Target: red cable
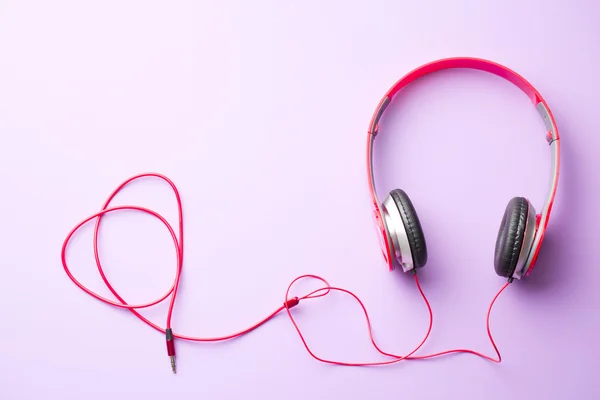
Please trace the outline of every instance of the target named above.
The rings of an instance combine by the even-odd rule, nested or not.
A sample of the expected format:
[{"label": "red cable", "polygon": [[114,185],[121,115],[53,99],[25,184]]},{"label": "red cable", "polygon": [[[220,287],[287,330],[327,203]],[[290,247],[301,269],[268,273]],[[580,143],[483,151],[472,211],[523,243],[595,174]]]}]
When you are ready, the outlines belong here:
[{"label": "red cable", "polygon": [[[310,349],[289,309],[287,311],[289,317],[306,349],[313,358],[321,362],[338,365],[347,366],[375,366],[391,364],[407,359],[412,360],[420,360],[432,358],[455,353],[467,353],[475,355],[496,363],[501,363],[501,356],[496,344],[492,336],[490,326],[490,317],[491,311],[495,302],[499,296],[510,283],[509,281],[500,289],[491,302],[487,312],[486,329],[491,343],[497,355],[497,360],[491,357],[476,351],[465,349],[456,349],[420,356],[413,356],[413,354],[421,348],[429,336],[432,328],[433,319],[431,306],[420,285],[417,275],[414,276],[417,287],[426,304],[429,314],[429,327],[425,336],[421,343],[412,351],[407,356],[401,356],[383,351],[377,344],[373,335],[371,322],[366,308],[360,299],[353,293],[345,289],[329,286],[320,290],[337,291],[346,293],[352,296],[359,304],[363,311],[367,324],[370,341],[376,350],[383,355],[394,358],[394,360],[378,362],[356,363],[351,363],[334,361],[321,358],[315,355]],[[286,293],[286,299],[289,299],[288,294],[292,285],[297,281],[305,277],[303,276],[297,278],[290,284]]]},{"label": "red cable", "polygon": [[[146,324],[166,335],[167,349],[175,373],[175,350],[173,340],[175,338],[191,341],[204,342],[212,342],[228,340],[244,335],[263,325],[285,309],[300,338],[309,354],[318,361],[332,364],[348,366],[373,366],[391,364],[407,359],[426,359],[452,353],[469,353],[474,354],[494,362],[500,362],[501,357],[492,337],[489,326],[489,319],[492,306],[499,295],[509,284],[504,285],[494,298],[488,310],[487,321],[488,335],[497,354],[498,360],[474,351],[461,349],[453,350],[422,356],[413,356],[423,345],[429,336],[432,328],[433,317],[431,306],[420,286],[417,276],[415,274],[415,282],[429,312],[429,325],[426,335],[417,347],[405,356],[401,356],[386,352],[380,349],[373,338],[371,323],[366,308],[360,299],[353,293],[345,289],[330,286],[326,280],[316,275],[303,275],[293,280],[287,288],[284,304],[256,324],[242,331],[229,335],[210,338],[194,337],[173,333],[171,329],[171,321],[183,263],[184,239],[182,202],[178,191],[175,185],[170,179],[163,175],[155,173],[143,173],[130,178],[117,187],[111,194],[102,207],[101,211],[90,216],[79,223],[69,232],[62,246],[61,257],[64,269],[70,279],[81,289],[93,297],[107,304],[117,307],[127,309]],[[140,211],[155,217],[163,223],[172,237],[176,252],[176,274],[173,284],[167,292],[157,300],[146,303],[132,305],[127,303],[115,290],[104,273],[99,255],[98,244],[99,229],[102,217],[109,213],[124,210]],[[394,359],[387,361],[364,363],[354,363],[340,362],[324,359],[317,356],[311,351],[290,311],[295,306],[302,300],[318,298],[329,294],[332,290],[342,292],[350,295],[358,302],[362,309],[366,319],[371,342],[378,352]],[[109,207],[115,196],[126,186],[133,181],[145,177],[155,177],[163,180],[171,186],[176,198],[178,210],[179,237],[165,218],[153,210],[138,206],[128,205]],[[118,301],[113,301],[98,294],[87,288],[72,275],[66,261],[66,250],[73,235],[85,224],[96,218],[93,241],[94,255],[98,270],[105,284]],[[153,306],[163,301],[171,295],[166,321],[166,328],[162,328],[142,315],[136,310]],[[289,297],[290,288],[299,280],[306,278],[316,279],[322,282],[325,286],[300,297]]]},{"label": "red cable", "polygon": [[[488,336],[496,354],[497,360],[491,357],[475,351],[466,349],[454,349],[422,356],[418,356],[410,357],[412,359],[426,359],[454,353],[467,353],[475,355],[496,363],[500,363],[502,359],[498,348],[492,336],[490,326],[490,317],[493,306],[500,295],[508,286],[512,282],[510,281],[503,285],[494,297],[489,305],[486,317],[486,328]],[[379,348],[376,349],[381,352]]]},{"label": "red cable", "polygon": [[[61,255],[63,266],[69,278],[81,289],[93,297],[107,304],[117,307],[128,309],[141,320],[153,328],[164,333],[171,327],[171,320],[183,262],[183,217],[181,200],[178,190],[172,181],[163,175],[154,173],[145,173],[130,178],[113,191],[103,206],[101,211],[90,216],[79,223],[68,234],[63,244]],[[173,284],[167,292],[157,300],[147,303],[132,305],[127,303],[115,290],[104,273],[100,260],[98,248],[98,237],[101,218],[110,212],[128,210],[140,211],[152,215],[161,221],[170,232],[176,249],[177,263],[176,276]],[[125,186],[133,181],[143,177],[157,177],[167,182],[172,188],[176,196],[179,220],[179,239],[166,219],[156,212],[143,207],[127,205],[108,208],[111,201]],[[107,287],[120,302],[115,302],[100,295],[87,288],[72,275],[66,261],[66,252],[68,244],[75,233],[85,224],[93,219],[97,219],[94,234],[94,255],[99,273]],[[158,304],[171,295],[173,294],[169,305],[166,324],[166,329],[155,324],[135,310],[145,308]],[[284,304],[268,316],[248,329],[231,335],[211,338],[202,338],[173,334],[173,337],[191,341],[214,342],[228,340],[246,334],[264,324],[284,309]],[[320,278],[319,279],[328,285],[326,281]]]}]

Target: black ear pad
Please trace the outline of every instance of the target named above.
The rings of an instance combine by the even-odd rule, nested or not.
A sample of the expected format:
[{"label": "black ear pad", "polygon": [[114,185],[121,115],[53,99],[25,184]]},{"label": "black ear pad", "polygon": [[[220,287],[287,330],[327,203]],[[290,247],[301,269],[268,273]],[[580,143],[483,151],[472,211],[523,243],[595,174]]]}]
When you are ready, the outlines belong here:
[{"label": "black ear pad", "polygon": [[400,212],[405,228],[415,268],[420,268],[425,266],[428,257],[426,243],[420,222],[415,209],[407,194],[402,189],[396,189],[390,192],[390,196],[394,201]]},{"label": "black ear pad", "polygon": [[513,197],[507,205],[499,230],[495,247],[494,266],[496,273],[500,276],[510,278],[515,271],[523,244],[529,208],[529,204],[528,200],[522,197]]}]

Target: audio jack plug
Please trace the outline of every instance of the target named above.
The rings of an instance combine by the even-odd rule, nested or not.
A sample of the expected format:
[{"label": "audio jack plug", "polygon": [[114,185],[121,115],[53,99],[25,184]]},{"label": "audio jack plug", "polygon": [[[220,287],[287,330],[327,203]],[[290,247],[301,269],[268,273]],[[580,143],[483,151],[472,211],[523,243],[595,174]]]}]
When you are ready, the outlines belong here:
[{"label": "audio jack plug", "polygon": [[171,365],[172,371],[175,375],[176,371],[175,354],[175,350],[172,331],[171,328],[167,328],[169,329],[166,329],[166,341],[168,356],[169,356]]}]

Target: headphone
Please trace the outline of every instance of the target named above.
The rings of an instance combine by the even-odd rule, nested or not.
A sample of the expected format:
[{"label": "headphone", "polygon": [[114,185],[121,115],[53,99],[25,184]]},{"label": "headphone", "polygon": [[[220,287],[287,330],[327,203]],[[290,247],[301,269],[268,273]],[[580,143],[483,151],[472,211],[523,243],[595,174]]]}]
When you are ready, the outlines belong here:
[{"label": "headphone", "polygon": [[[375,343],[367,310],[361,300],[348,290],[331,286],[326,280],[315,275],[303,275],[293,280],[287,289],[284,303],[272,313],[251,327],[233,334],[217,337],[192,337],[173,332],[171,322],[183,265],[184,251],[183,209],[180,194],[174,183],[164,175],[156,173],[145,173],[134,176],[121,183],[106,200],[101,210],[78,223],[66,237],[61,250],[61,260],[67,276],[82,290],[104,303],[120,308],[127,309],[146,324],[164,334],[172,371],[176,372],[174,339],[198,342],[219,342],[243,336],[261,326],[281,312],[286,311],[308,353],[318,361],[337,365],[358,366],[368,366],[392,364],[405,359],[426,359],[453,353],[471,353],[495,362],[500,362],[501,357],[491,335],[489,321],[491,309],[496,299],[508,284],[504,285],[492,300],[487,315],[487,327],[490,340],[498,356],[497,360],[471,350],[458,349],[420,356],[412,356],[425,343],[431,331],[433,318],[431,307],[420,286],[416,273],[417,269],[424,267],[427,261],[427,251],[425,237],[414,206],[406,193],[400,189],[392,190],[381,205],[376,194],[373,171],[373,144],[379,130],[379,121],[394,95],[411,82],[427,74],[444,69],[455,68],[470,68],[489,72],[502,77],[517,85],[530,97],[544,121],[547,131],[546,139],[552,150],[551,176],[547,199],[539,215],[525,197],[515,197],[509,202],[501,222],[495,249],[494,266],[497,274],[508,279],[509,283],[530,273],[536,260],[545,232],[556,193],[559,171],[560,141],[555,121],[547,105],[535,88],[519,75],[505,67],[489,61],[473,58],[447,58],[423,65],[404,76],[387,92],[377,107],[369,125],[367,147],[368,180],[383,256],[391,272],[399,265],[404,272],[412,271],[419,291],[429,311],[429,328],[424,338],[412,352],[403,356],[386,353]],[[160,220],[170,232],[176,250],[177,264],[175,280],[169,291],[157,300],[140,304],[128,304],[112,286],[103,270],[98,249],[98,240],[101,217],[119,210],[134,210],[146,213]],[[352,296],[361,305],[368,326],[371,342],[378,352],[394,359],[387,361],[364,363],[347,363],[320,358],[311,351],[290,311],[302,301],[324,296],[333,291],[343,292]],[[178,234],[165,218],[151,209],[132,205],[111,206],[114,197],[125,187],[135,180],[147,177],[159,178],[169,184],[175,196],[178,210]],[[67,247],[72,237],[83,225],[96,219],[93,242],[96,265],[103,281],[118,301],[106,298],[86,287],[73,276],[67,264]],[[137,311],[159,303],[169,297],[170,299],[164,328],[154,323]],[[289,292],[293,284],[304,277],[320,280],[325,286],[300,297],[290,297]]]},{"label": "headphone", "polygon": [[508,68],[494,62],[477,58],[459,57],[437,60],[421,66],[408,73],[394,84],[381,100],[373,115],[368,129],[367,152],[368,182],[374,209],[374,216],[383,256],[391,272],[399,265],[405,273],[411,271],[414,275],[418,269],[426,265],[428,256],[426,242],[419,218],[414,206],[406,192],[401,189],[393,189],[381,204],[378,198],[374,182],[373,153],[373,143],[379,132],[379,122],[385,110],[395,95],[412,82],[428,74],[445,69],[462,68],[480,70],[497,75],[513,83],[529,96],[543,120],[547,131],[546,140],[551,149],[551,167],[549,188],[541,213],[536,213],[535,208],[526,197],[514,197],[509,201],[501,221],[495,246],[494,268],[497,275],[508,278],[509,282],[529,275],[535,265],[548,223],[556,192],[558,182],[560,161],[560,141],[556,122],[547,104],[537,90],[521,76]]}]

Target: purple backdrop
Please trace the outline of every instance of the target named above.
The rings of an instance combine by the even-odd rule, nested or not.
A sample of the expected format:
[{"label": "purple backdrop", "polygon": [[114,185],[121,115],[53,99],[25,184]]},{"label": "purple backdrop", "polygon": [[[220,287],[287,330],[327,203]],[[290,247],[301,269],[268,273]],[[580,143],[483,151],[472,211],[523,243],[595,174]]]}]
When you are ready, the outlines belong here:
[{"label": "purple backdrop", "polygon": [[[600,8],[594,1],[318,1],[204,2],[3,2],[0,6],[0,131],[2,135],[2,276],[0,280],[0,398],[5,399],[196,399],[283,398],[291,400],[336,398],[589,399],[600,397],[596,381],[600,298],[598,258],[599,212],[597,106],[600,28],[595,24]],[[386,271],[372,226],[365,172],[365,137],[369,119],[383,93],[405,72],[433,59],[460,55],[488,58],[518,71],[538,88],[557,117],[562,139],[561,181],[545,245],[534,275],[510,287],[497,303],[491,325],[504,359],[499,366],[467,354],[380,368],[345,368],[321,364],[309,357],[285,314],[240,340],[218,344],[177,343],[179,374],[171,375],[163,337],[124,311],[105,306],[77,289],[64,274],[59,256],[63,238],[76,222],[99,209],[111,189],[131,175],[146,171],[164,172],[178,184],[183,196],[187,238],[184,272],[173,322],[176,332],[209,336],[234,332],[253,323],[281,304],[287,284],[300,273],[315,273],[357,293],[370,309],[377,339],[386,350],[404,353],[413,348],[426,330],[427,314],[410,277]],[[507,82],[483,73],[456,70],[431,76],[410,87],[389,107],[375,151],[377,180],[381,195],[396,187],[406,189],[418,209],[431,254],[420,279],[434,309],[434,330],[422,353],[464,347],[492,354],[483,322],[489,301],[503,282],[492,269],[494,242],[504,208],[512,196],[529,196],[539,210],[547,184],[549,157],[541,120],[526,96]],[[137,213],[108,217],[101,239],[102,257],[116,288],[131,302],[145,302],[162,294],[172,282],[175,260],[167,232],[157,221]],[[334,295],[293,309],[316,354],[346,361],[382,360],[370,346],[360,309],[348,296]],[[175,223],[175,206],[171,193],[157,180],[129,188],[117,201],[154,207]],[[89,225],[70,247],[69,259],[76,277],[107,296],[93,263]],[[166,303],[143,312],[163,326]]]}]

